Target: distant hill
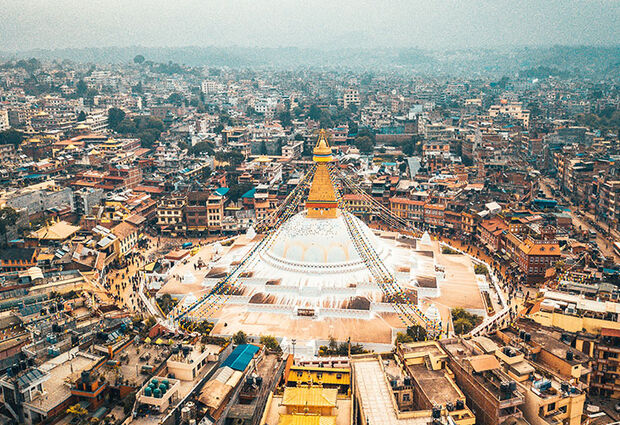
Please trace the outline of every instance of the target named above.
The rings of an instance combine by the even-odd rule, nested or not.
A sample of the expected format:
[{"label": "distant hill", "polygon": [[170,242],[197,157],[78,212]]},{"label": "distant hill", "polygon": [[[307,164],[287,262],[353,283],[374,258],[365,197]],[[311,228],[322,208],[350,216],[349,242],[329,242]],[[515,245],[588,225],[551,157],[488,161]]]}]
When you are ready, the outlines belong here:
[{"label": "distant hill", "polygon": [[280,68],[311,67],[339,69],[370,69],[406,72],[414,71],[424,73],[460,75],[509,74],[529,69],[547,68],[576,75],[617,73],[620,68],[620,46],[605,47],[585,46],[561,46],[529,48],[525,47],[498,49],[467,49],[436,51],[417,49],[362,49],[358,48],[338,49],[317,49],[286,47],[278,48],[204,47],[191,46],[185,47],[150,47],[133,46],[129,47],[75,48],[48,50],[39,49],[12,53],[0,52],[0,58],[7,60],[35,57],[44,60],[67,60],[89,63],[130,63],[136,55],[141,54],[148,60],[163,63],[172,62],[192,66],[235,67],[267,67]]}]

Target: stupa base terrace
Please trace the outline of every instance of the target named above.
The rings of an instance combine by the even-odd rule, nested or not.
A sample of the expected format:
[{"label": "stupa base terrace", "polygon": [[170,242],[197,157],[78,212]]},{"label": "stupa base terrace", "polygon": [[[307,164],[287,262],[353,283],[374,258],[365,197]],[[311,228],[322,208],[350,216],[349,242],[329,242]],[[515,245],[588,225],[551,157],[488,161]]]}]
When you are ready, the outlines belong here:
[{"label": "stupa base terrace", "polygon": [[[270,260],[261,260],[237,280],[233,294],[209,318],[215,325],[212,334],[229,336],[241,330],[250,335],[269,335],[301,341],[310,340],[327,340],[331,337],[341,341],[351,338],[353,342],[391,344],[397,332],[403,331],[404,325],[395,309],[364,269],[330,275],[275,267]],[[385,259],[411,300],[426,314],[439,315],[444,332],[450,325],[450,309],[460,307],[485,317],[486,311],[481,291],[488,290],[482,277],[475,275],[472,261],[468,256],[456,254],[443,254],[438,242],[416,240],[387,232],[377,232],[376,237],[386,255]],[[200,296],[211,291],[221,278],[244,257],[262,237],[253,235],[236,237],[232,245],[224,247],[218,244],[203,247],[185,262],[179,262],[172,268],[167,282],[161,288],[158,295],[169,294],[181,303],[191,305]],[[197,263],[205,266],[196,269]]]}]

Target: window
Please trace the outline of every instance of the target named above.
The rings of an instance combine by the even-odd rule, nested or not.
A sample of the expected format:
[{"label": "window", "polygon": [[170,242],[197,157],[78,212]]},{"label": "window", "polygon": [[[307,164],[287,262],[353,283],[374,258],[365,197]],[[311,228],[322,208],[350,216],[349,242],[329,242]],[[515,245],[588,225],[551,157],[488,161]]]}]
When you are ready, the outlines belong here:
[{"label": "window", "polygon": [[338,379],[342,379],[342,375],[343,374],[339,373],[337,375],[336,373],[336,378]]}]

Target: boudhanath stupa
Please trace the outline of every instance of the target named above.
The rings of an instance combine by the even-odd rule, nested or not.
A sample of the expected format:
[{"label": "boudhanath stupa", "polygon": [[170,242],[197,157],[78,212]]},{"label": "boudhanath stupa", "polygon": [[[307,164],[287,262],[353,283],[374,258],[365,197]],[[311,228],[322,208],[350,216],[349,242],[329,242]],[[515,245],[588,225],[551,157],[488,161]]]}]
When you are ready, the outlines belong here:
[{"label": "boudhanath stupa", "polygon": [[[483,309],[470,260],[464,256],[444,257],[438,244],[427,233],[419,240],[392,232],[376,232],[341,206],[329,164],[332,160],[332,151],[323,132],[313,152],[316,165],[304,208],[294,213],[268,236],[259,235],[252,229],[236,239],[230,247],[217,246],[219,253],[210,264],[206,275],[197,277],[197,284],[165,287],[161,291],[184,296],[176,291],[187,287],[187,292],[205,297],[221,284],[222,277],[246,261],[249,265],[239,273],[226,296],[215,296],[214,307],[208,310],[208,319],[215,322],[214,334],[231,335],[240,330],[253,335],[266,334],[301,340],[326,340],[330,337],[361,342],[391,343],[396,332],[405,328],[402,317],[376,275],[371,261],[379,263],[394,277],[395,283],[420,315],[446,324],[450,309],[457,306],[473,309]],[[455,291],[475,292],[466,296],[458,295]],[[450,282],[452,270],[459,276]]]}]

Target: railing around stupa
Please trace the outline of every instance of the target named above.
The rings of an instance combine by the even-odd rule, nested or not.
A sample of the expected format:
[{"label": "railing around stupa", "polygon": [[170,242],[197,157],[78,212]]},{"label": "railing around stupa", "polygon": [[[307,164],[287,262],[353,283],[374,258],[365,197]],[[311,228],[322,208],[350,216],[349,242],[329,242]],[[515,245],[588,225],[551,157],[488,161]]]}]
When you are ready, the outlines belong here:
[{"label": "railing around stupa", "polygon": [[334,167],[329,167],[330,171],[330,177],[332,179],[338,204],[343,213],[348,232],[360,257],[364,260],[376,283],[384,292],[388,300],[395,306],[397,314],[405,326],[411,326],[421,322],[425,327],[429,336],[436,337],[441,334],[442,329],[440,321],[429,319],[406,295],[392,274],[382,261],[377,253],[362,234],[356,221],[353,214],[348,211],[346,205],[343,201],[342,196],[336,185]]}]

